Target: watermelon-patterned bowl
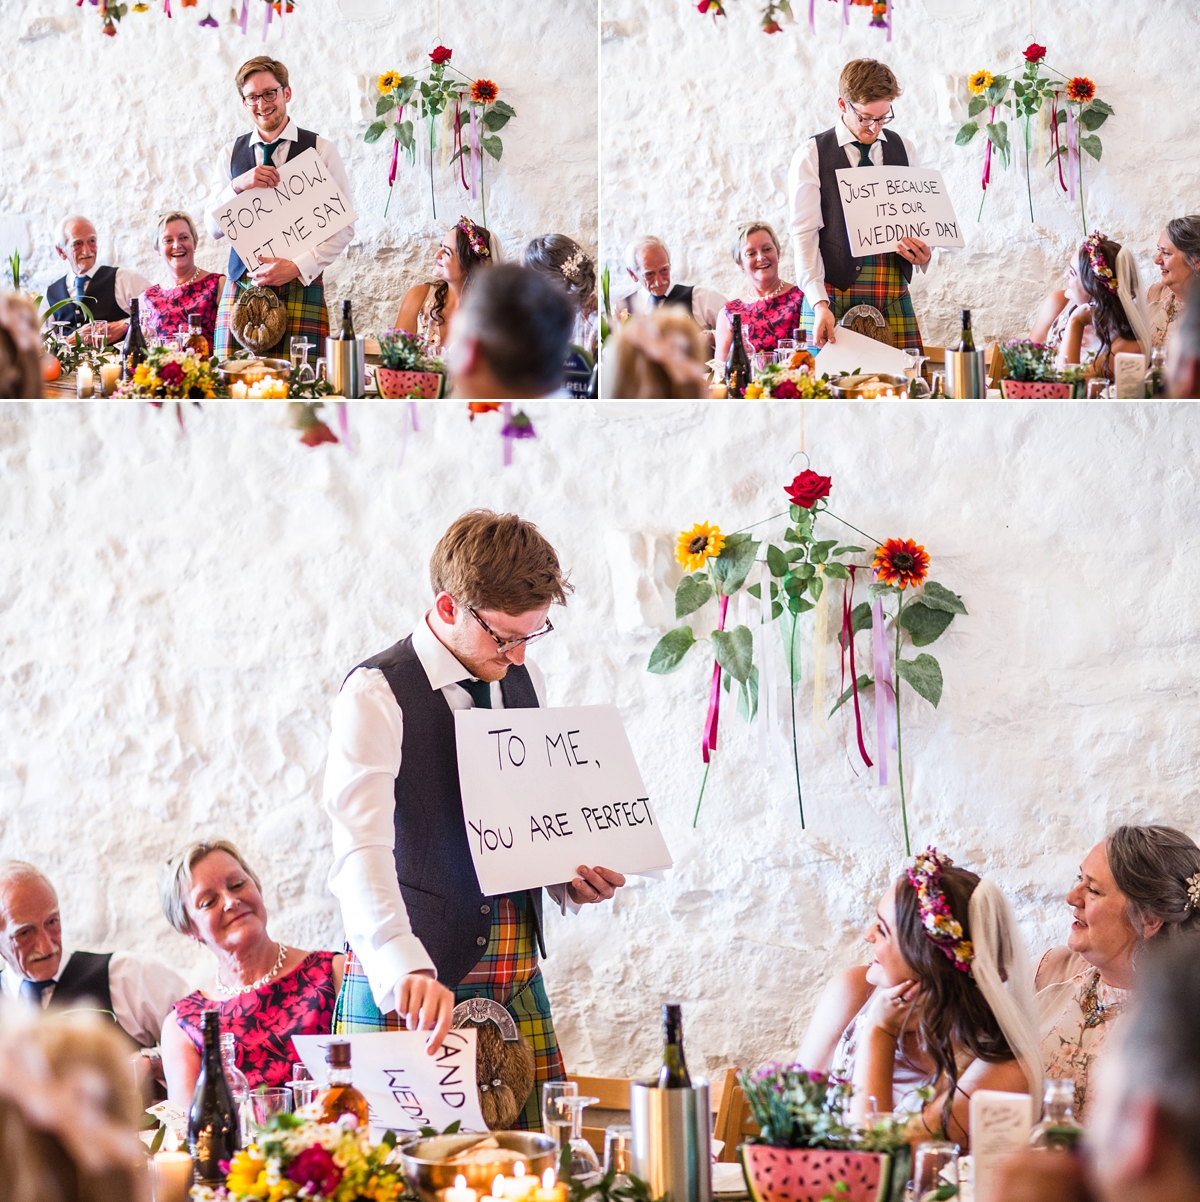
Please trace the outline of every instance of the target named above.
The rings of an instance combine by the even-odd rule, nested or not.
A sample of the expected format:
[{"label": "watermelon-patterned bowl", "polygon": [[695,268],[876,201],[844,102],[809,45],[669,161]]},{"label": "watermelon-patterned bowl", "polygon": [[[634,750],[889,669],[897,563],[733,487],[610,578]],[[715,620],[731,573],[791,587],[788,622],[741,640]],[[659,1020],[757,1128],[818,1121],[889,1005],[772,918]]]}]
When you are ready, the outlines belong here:
[{"label": "watermelon-patterned bowl", "polygon": [[[890,1157],[885,1153],[800,1148],[796,1149],[779,1148],[761,1144],[744,1144],[739,1149],[748,1190],[754,1202],[819,1202],[832,1194],[841,1202],[885,1202],[889,1195]],[[844,1184],[846,1192],[834,1191],[839,1182]]]},{"label": "watermelon-patterned bowl", "polygon": [[377,366],[375,370],[375,376],[381,397],[389,398],[404,398],[413,396],[423,398],[438,398],[441,394],[443,377],[440,373],[399,370]]},{"label": "watermelon-patterned bowl", "polygon": [[1000,382],[1002,395],[1006,399],[1054,398],[1063,399],[1070,398],[1073,394],[1073,384],[1065,382],[1037,381],[1025,381],[1006,378],[1002,378]]}]

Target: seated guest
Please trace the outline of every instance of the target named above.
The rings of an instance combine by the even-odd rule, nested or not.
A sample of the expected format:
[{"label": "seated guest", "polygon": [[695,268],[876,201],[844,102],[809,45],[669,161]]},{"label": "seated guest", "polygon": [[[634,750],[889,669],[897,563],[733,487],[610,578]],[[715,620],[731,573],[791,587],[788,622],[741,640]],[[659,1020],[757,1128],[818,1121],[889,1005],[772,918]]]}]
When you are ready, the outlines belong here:
[{"label": "seated guest", "polygon": [[575,241],[563,234],[549,234],[534,238],[525,249],[522,261],[524,266],[543,273],[563,285],[576,308],[576,317],[571,339],[572,344],[581,348],[594,358],[597,349],[599,326],[599,314],[597,298],[597,282],[594,264]]},{"label": "seated guest", "polygon": [[605,360],[606,373],[611,362],[613,373],[611,389],[606,386],[605,395],[615,398],[709,398],[705,363],[709,349],[700,326],[680,307],[664,307],[651,314],[631,317],[621,325],[615,334],[611,354]]},{"label": "seated guest", "polygon": [[628,274],[637,286],[636,291],[623,296],[616,303],[617,314],[643,315],[662,305],[683,307],[703,329],[711,333],[715,328],[725,298],[712,289],[701,286],[672,283],[670,254],[666,244],[659,238],[651,235],[636,238],[626,247],[624,259]]},{"label": "seated guest", "polygon": [[54,1018],[23,1016],[0,1026],[0,1198],[5,1202],[135,1202],[145,1197],[146,1151],[137,1134],[143,1105],[136,1088],[126,1041],[110,1025],[90,1014],[76,1013]]},{"label": "seated guest", "polygon": [[37,311],[27,298],[16,293],[0,290],[0,399],[35,399],[43,396],[41,362],[43,350]]},{"label": "seated guest", "polygon": [[804,327],[801,316],[803,295],[799,288],[782,280],[780,276],[780,249],[777,237],[769,224],[753,221],[740,227],[731,248],[732,257],[746,275],[748,287],[743,297],[728,301],[722,310],[716,328],[716,358],[723,364],[728,355],[732,340],[732,316],[741,314],[743,338],[748,354],[773,352],[779,339],[792,337],[794,330]]},{"label": "seated guest", "polygon": [[116,1022],[137,1044],[150,1047],[158,1043],[164,1019],[187,989],[184,979],[165,964],[147,957],[121,952],[99,953],[76,950],[64,955],[58,897],[49,879],[32,864],[15,860],[0,861],[0,992],[9,999],[34,1008],[81,1009],[98,1008]]},{"label": "seated guest", "polygon": [[163,912],[175,930],[208,948],[216,958],[216,969],[202,988],[181,998],[162,1026],[162,1057],[170,1101],[189,1106],[201,1063],[204,1011],[219,1010],[222,1030],[236,1037],[238,1065],[253,1089],[261,1085],[280,1086],[289,1081],[298,1056],[290,1040],[294,1034],[331,1034],[336,997],[341,983],[345,955],[328,951],[309,952],[287,946],[269,937],[260,881],[233,844],[223,839],[193,843],[162,867],[159,884]]},{"label": "seated guest", "polygon": [[1086,330],[1090,325],[1099,340],[1099,349],[1088,371],[1089,375],[1103,375],[1113,379],[1115,355],[1119,353],[1142,353],[1148,356],[1152,340],[1149,317],[1136,263],[1130,251],[1097,232],[1084,241],[1077,255],[1076,267],[1089,303],[1080,306],[1071,314],[1064,337],[1066,365],[1081,364],[1081,350]]},{"label": "seated guest", "polygon": [[140,309],[142,329],[147,338],[157,336],[169,340],[178,332],[188,330],[188,316],[200,316],[201,330],[208,342],[210,353],[214,345],[216,315],[225,276],[196,267],[195,260],[197,230],[189,214],[171,211],[159,219],[154,241],[155,248],[165,262],[168,275],[167,287],[152,285],[142,294]]},{"label": "seated guest", "polygon": [[1183,931],[1200,928],[1191,892],[1193,878],[1200,897],[1200,847],[1182,832],[1165,826],[1121,826],[1089,852],[1082,862],[1077,883],[1065,899],[1074,914],[1066,945],[1045,952],[1036,973],[1037,998],[1041,1019],[1043,1061],[1048,1077],[1074,1079],[1076,1092],[1075,1115],[1082,1123],[1090,1111],[1089,1082],[1092,1064],[1108,1038],[1112,1023],[1126,1005],[1135,980],[1138,959],[1147,944],[1160,942]]},{"label": "seated guest", "polygon": [[[886,892],[865,935],[875,954],[870,967],[852,969],[831,981],[820,1000],[797,1059],[809,1069],[831,1071],[854,1082],[851,1112],[857,1118],[869,1113],[872,1098],[880,1112],[917,1111],[929,1138],[947,1138],[967,1149],[970,1096],[979,1088],[1028,1093],[1040,1104],[1042,1079],[1029,963],[1012,908],[996,885],[929,849]],[[930,1085],[936,1093],[927,1105],[917,1092]]]},{"label": "seated guest", "polygon": [[[72,216],[62,222],[56,249],[58,254],[69,266],[71,272],[50,283],[46,293],[47,303],[52,304],[71,298],[83,301],[90,309],[93,319],[108,322],[108,341],[113,342],[124,338],[131,299],[141,295],[150,283],[137,271],[110,266],[96,266],[98,247],[96,230],[90,222],[81,216]],[[72,331],[84,326],[87,319],[82,309],[72,303],[58,311],[54,317],[70,322]]]},{"label": "seated guest", "polygon": [[564,368],[575,316],[574,308],[561,287],[535,271],[514,264],[499,265],[480,274],[464,298],[445,355],[454,396],[469,399],[529,399],[567,396],[563,388]]},{"label": "seated guest", "polygon": [[[1044,302],[1029,335],[1030,340],[1043,344],[1054,351],[1056,365],[1059,370],[1065,367],[1067,350],[1066,335],[1070,319],[1076,311],[1089,304],[1090,299],[1081,282],[1075,254],[1068,265],[1064,287],[1051,292]],[[1090,364],[1102,347],[1093,325],[1088,323],[1083,329],[1080,348],[1080,362]]]},{"label": "seated guest", "polygon": [[1190,299],[1183,317],[1177,324],[1169,340],[1167,350],[1167,369],[1170,395],[1175,398],[1200,399],[1200,279],[1192,283],[1190,290]]},{"label": "seated guest", "polygon": [[423,337],[434,352],[440,352],[445,343],[449,325],[474,274],[479,268],[500,261],[498,244],[490,232],[464,216],[444,237],[435,256],[434,281],[413,286],[405,295],[395,323],[395,327]]},{"label": "seated guest", "polygon": [[1200,214],[1171,220],[1159,238],[1154,261],[1160,270],[1161,278],[1148,288],[1147,297],[1151,320],[1153,344],[1156,348],[1164,347],[1172,327],[1182,315],[1190,286],[1200,270]]},{"label": "seated guest", "polygon": [[1155,950],[1141,971],[1131,1010],[1098,1064],[1094,1116],[1085,1136],[1083,1157],[1029,1151],[1007,1162],[995,1195],[1007,1202],[1196,1202],[1200,1197],[1200,1035],[1195,1016],[1200,1012],[1200,941],[1191,934]]}]

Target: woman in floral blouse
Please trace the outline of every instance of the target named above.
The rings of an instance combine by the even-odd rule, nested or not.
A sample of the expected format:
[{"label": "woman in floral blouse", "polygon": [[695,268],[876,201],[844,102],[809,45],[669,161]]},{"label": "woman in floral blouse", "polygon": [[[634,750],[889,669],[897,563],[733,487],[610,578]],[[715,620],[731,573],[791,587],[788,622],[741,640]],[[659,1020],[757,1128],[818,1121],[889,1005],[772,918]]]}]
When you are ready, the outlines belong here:
[{"label": "woman in floral blouse", "polygon": [[153,245],[167,267],[167,286],[151,285],[140,297],[140,316],[143,333],[147,338],[158,337],[170,340],[179,332],[188,330],[190,315],[199,316],[201,328],[211,353],[218,305],[225,277],[195,266],[195,256],[197,235],[195,226],[188,213],[170,212],[160,218]]},{"label": "woman in floral blouse", "polygon": [[1171,330],[1182,316],[1188,292],[1200,269],[1200,214],[1170,220],[1158,240],[1154,261],[1160,272],[1160,279],[1149,286],[1147,297],[1150,312],[1154,347],[1164,347]]},{"label": "woman in floral blouse", "polygon": [[757,351],[769,354],[774,351],[779,340],[793,337],[793,331],[803,326],[801,315],[803,294],[795,284],[787,283],[780,278],[780,245],[772,228],[763,222],[751,222],[739,228],[732,249],[733,257],[746,276],[747,287],[743,295],[726,303],[719,316],[716,331],[716,358],[722,365],[727,359],[732,340],[732,318],[736,314],[741,316],[743,337],[749,355]]},{"label": "woman in floral blouse", "polygon": [[330,1034],[345,956],[327,951],[308,952],[287,946],[269,937],[260,881],[231,842],[217,840],[195,843],[167,862],[160,876],[160,896],[165,916],[176,930],[211,950],[217,962],[215,971],[202,988],[179,1000],[163,1025],[161,1041],[163,1063],[170,1101],[189,1107],[201,1063],[204,1010],[220,1010],[222,1032],[235,1034],[238,1066],[254,1089],[261,1085],[279,1086],[291,1079],[293,1063],[299,1059],[290,1040],[294,1034]]}]

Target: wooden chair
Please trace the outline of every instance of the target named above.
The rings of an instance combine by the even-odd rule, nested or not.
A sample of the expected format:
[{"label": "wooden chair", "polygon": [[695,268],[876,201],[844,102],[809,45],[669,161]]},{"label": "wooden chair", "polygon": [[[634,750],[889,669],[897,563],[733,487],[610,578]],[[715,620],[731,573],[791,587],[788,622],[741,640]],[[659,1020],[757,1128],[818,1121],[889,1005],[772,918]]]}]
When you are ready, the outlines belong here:
[{"label": "wooden chair", "polygon": [[[597,1097],[598,1103],[584,1111],[585,1119],[596,1125],[584,1125],[583,1135],[602,1159],[606,1127],[616,1124],[627,1125],[630,1121],[630,1087],[635,1079],[568,1074],[568,1079],[577,1083],[580,1095]],[[719,1160],[730,1161],[736,1159],[736,1149],[744,1133],[749,1133],[746,1123],[749,1111],[743,1094],[736,1084],[737,1069],[730,1068],[710,1078],[710,1108],[713,1114],[713,1138],[726,1141]]]}]

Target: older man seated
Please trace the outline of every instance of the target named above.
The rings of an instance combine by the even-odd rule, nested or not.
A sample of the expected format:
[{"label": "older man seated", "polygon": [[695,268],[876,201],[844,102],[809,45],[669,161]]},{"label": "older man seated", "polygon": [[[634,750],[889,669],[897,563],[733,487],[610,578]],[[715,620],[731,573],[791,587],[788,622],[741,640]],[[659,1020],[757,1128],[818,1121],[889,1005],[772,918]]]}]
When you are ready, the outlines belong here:
[{"label": "older man seated", "polygon": [[108,1014],[138,1045],[157,1045],[164,1019],[188,989],[183,977],[159,961],[130,953],[99,953],[75,950],[65,954],[57,893],[48,878],[34,865],[18,860],[0,860],[0,992],[13,1002],[59,1009],[97,1009]]},{"label": "older man seated", "polygon": [[[108,322],[107,338],[111,342],[121,340],[126,333],[131,299],[140,296],[151,282],[135,270],[110,266],[97,266],[98,242],[95,227],[86,218],[76,215],[62,221],[56,246],[58,255],[68,264],[71,271],[50,284],[46,293],[47,301],[52,304],[69,299],[80,300],[88,307],[94,320]],[[58,311],[56,318],[69,322],[71,330],[80,329],[87,321],[86,313],[74,303]]]},{"label": "older man seated", "polygon": [[710,333],[714,330],[726,298],[704,286],[672,283],[670,254],[666,245],[660,238],[648,235],[636,238],[625,249],[625,263],[629,276],[638,288],[617,301],[616,312],[634,315],[646,314],[663,305],[683,307],[703,329]]}]

